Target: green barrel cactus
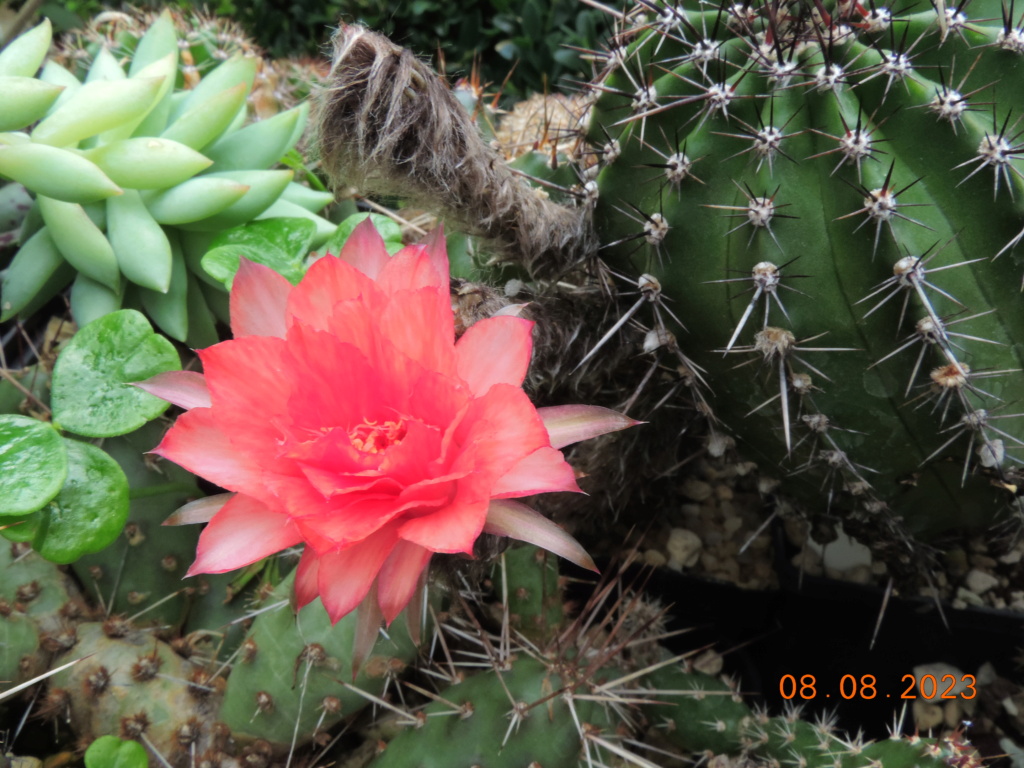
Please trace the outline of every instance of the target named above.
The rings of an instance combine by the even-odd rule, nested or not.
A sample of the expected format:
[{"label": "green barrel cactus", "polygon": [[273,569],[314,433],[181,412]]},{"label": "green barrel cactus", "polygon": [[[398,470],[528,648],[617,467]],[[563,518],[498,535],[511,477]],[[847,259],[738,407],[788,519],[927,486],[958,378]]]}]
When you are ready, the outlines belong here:
[{"label": "green barrel cactus", "polygon": [[644,350],[698,372],[715,416],[711,430],[734,437],[738,448],[815,512],[847,510],[882,534],[928,538],[954,527],[981,528],[1024,512],[1018,490],[1024,443],[1024,344],[1021,236],[1024,232],[1024,143],[1024,51],[1020,17],[997,3],[976,2],[934,9],[793,2],[763,5],[642,4],[628,16],[594,83],[589,140],[600,149],[588,188],[603,261],[634,281],[655,311],[635,315],[649,330]]}]

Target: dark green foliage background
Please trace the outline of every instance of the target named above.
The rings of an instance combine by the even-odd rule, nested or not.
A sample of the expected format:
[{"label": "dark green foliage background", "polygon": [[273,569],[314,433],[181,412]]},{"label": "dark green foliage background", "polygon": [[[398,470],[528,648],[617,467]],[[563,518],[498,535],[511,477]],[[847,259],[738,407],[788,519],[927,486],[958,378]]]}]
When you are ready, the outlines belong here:
[{"label": "dark green foliage background", "polygon": [[[397,3],[387,0],[220,0],[204,3],[179,0],[172,4],[185,8],[206,7],[206,11],[238,21],[273,58],[324,53],[333,30],[340,21],[365,24],[440,65],[442,57],[446,71],[456,77],[470,74],[475,61],[479,61],[482,82],[498,88],[515,65],[504,91],[505,96],[518,97],[553,89],[553,84],[581,78],[589,79],[591,65],[566,46],[596,49],[609,36],[609,16],[576,0],[496,0],[451,2],[444,0],[415,0]],[[60,31],[78,27],[106,8],[119,6],[90,0],[46,1],[40,10]]]}]

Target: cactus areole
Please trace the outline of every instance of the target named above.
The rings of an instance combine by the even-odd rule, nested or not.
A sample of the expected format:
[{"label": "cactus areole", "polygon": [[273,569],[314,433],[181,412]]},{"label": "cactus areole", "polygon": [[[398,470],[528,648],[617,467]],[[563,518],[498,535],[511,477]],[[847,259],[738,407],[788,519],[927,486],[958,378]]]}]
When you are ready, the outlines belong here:
[{"label": "cactus areole", "polygon": [[677,368],[680,347],[707,384],[700,395],[714,410],[713,434],[734,436],[738,448],[815,512],[849,510],[881,529],[927,539],[953,527],[980,528],[1024,514],[1019,489],[1024,451],[1024,296],[1024,7],[980,0],[947,6],[888,9],[877,4],[806,2],[641,4],[620,19],[620,31],[599,63],[588,137],[600,160],[588,171],[599,193],[584,196],[603,245],[599,255],[618,273],[659,285],[650,302],[670,310],[635,314],[654,331],[671,330],[679,347],[644,345]]}]

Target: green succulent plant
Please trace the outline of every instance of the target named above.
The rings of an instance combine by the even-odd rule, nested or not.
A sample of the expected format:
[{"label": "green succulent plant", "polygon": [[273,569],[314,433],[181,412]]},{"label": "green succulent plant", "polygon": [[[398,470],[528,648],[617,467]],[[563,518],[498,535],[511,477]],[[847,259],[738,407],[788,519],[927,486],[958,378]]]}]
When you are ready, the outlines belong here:
[{"label": "green succulent plant", "polygon": [[97,46],[83,80],[54,61],[44,61],[50,45],[50,27],[47,21],[13,41],[0,55],[0,87],[6,98],[0,130],[0,176],[20,183],[36,196],[21,230],[21,247],[5,271],[0,298],[0,320],[27,316],[72,281],[71,310],[80,326],[124,305],[144,309],[167,335],[199,347],[215,343],[214,312],[225,313],[221,283],[203,271],[200,261],[219,234],[258,218],[293,217],[313,221],[319,243],[331,234],[334,226],[314,213],[334,198],[293,182],[294,171],[270,169],[302,138],[309,106],[305,104],[250,124],[248,102],[260,64],[258,58],[238,53],[176,86],[182,56],[172,17],[164,12],[120,59],[106,47]]}]

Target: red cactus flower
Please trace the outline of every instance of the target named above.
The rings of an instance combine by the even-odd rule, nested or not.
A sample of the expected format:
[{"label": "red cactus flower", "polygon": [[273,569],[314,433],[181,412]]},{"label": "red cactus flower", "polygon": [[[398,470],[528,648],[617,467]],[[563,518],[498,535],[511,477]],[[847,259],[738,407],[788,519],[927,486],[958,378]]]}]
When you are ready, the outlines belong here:
[{"label": "red cactus flower", "polygon": [[580,490],[559,449],[573,442],[637,424],[626,416],[602,408],[579,405],[536,409],[521,389],[532,351],[531,322],[517,316],[498,316],[477,322],[456,341],[448,280],[448,263],[442,235],[389,257],[379,234],[367,220],[355,230],[339,256],[319,259],[295,288],[271,269],[243,259],[229,298],[234,339],[199,352],[205,373],[164,373],[138,386],[186,409],[154,452],[234,493],[204,502],[189,522],[207,521],[190,574],[232,571],[291,546],[305,544],[294,586],[300,607],[319,596],[334,622],[361,605],[359,624],[373,637],[382,618],[390,623],[412,598],[434,553],[470,553],[482,531],[532,542],[590,569],[594,564],[577,542],[543,516],[513,499],[543,492]]}]

